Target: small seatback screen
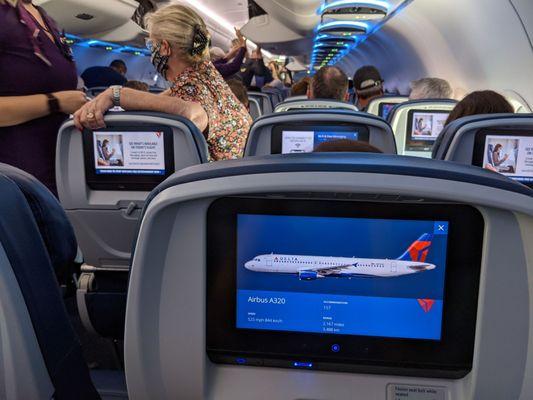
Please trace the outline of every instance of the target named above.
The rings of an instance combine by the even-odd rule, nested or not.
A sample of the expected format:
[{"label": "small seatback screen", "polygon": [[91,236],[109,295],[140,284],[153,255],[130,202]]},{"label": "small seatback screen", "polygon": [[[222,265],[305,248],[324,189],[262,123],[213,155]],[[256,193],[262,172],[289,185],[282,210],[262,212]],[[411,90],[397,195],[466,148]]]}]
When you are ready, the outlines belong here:
[{"label": "small seatback screen", "polygon": [[378,111],[379,116],[386,120],[390,112],[398,103],[391,103],[385,102],[379,104],[379,113]]},{"label": "small seatback screen", "polygon": [[358,132],[345,132],[323,131],[313,131],[283,131],[282,136],[282,154],[313,152],[319,144],[324,142],[342,139],[358,140]]},{"label": "small seatback screen", "polygon": [[285,216],[239,214],[237,226],[237,328],[252,329],[435,340],[441,339],[448,227],[448,221],[425,221]]},{"label": "small seatback screen", "polygon": [[162,131],[150,132],[101,132],[95,131],[93,135],[95,168],[96,174],[139,175],[165,175],[164,135]]},{"label": "small seatback screen", "polygon": [[529,131],[505,131],[491,130],[478,132],[475,139],[473,164],[504,175],[529,186],[533,186],[533,132]]},{"label": "small seatback screen", "polygon": [[431,151],[433,144],[444,127],[447,118],[450,112],[446,111],[422,111],[410,110],[408,116],[405,150],[410,151]]},{"label": "small seatback screen", "polygon": [[367,126],[354,124],[324,125],[300,124],[298,125],[286,125],[274,127],[272,132],[271,149],[271,154],[283,154],[306,153],[313,152],[321,143],[344,139],[369,142],[369,131]]},{"label": "small seatback screen", "polygon": [[174,172],[174,157],[173,134],[171,128],[163,126],[145,126],[141,127],[125,126],[109,127],[95,131],[87,130],[83,132],[83,141],[86,182],[90,188],[98,190],[127,190],[150,191],[167,177]]}]

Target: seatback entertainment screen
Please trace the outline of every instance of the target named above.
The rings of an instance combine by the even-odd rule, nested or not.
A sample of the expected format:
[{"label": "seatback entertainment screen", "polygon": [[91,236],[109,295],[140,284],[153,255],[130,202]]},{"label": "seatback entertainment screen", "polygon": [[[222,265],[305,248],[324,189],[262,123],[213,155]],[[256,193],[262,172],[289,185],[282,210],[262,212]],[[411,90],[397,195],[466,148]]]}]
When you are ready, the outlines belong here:
[{"label": "seatback entertainment screen", "polygon": [[386,120],[387,120],[388,116],[390,112],[398,103],[388,103],[384,102],[379,104],[379,108],[378,112],[379,116]]},{"label": "seatback entertainment screen", "polygon": [[431,151],[433,144],[444,127],[449,111],[424,111],[410,110],[408,116],[405,150],[410,151]]},{"label": "seatback entertainment screen", "polygon": [[448,221],[422,221],[261,215],[239,214],[237,226],[237,328],[402,338],[440,340],[441,336],[448,226]]},{"label": "seatback entertainment screen", "polygon": [[358,140],[358,132],[346,132],[324,131],[283,131],[282,136],[282,154],[313,152],[319,144],[328,141],[343,139]]},{"label": "seatback entertainment screen", "polygon": [[473,164],[504,175],[529,186],[533,185],[533,132],[508,132],[493,130],[481,132],[476,135]]},{"label": "seatback entertainment screen", "polygon": [[207,215],[206,313],[207,353],[211,361],[221,363],[319,369],[350,372],[400,374],[442,377],[461,377],[468,373],[472,367],[483,232],[483,218],[476,209],[464,205],[382,203],[377,202],[229,197],[213,201]]},{"label": "seatback entertainment screen", "polygon": [[95,131],[93,135],[95,168],[96,174],[144,175],[165,175],[164,147],[164,136],[162,131],[150,132],[101,132]]},{"label": "seatback entertainment screen", "polygon": [[173,172],[174,166],[173,139],[170,127],[119,127],[107,128],[95,131],[86,130],[83,134],[83,140],[87,183],[91,188],[103,190],[151,190]]},{"label": "seatback entertainment screen", "polygon": [[368,142],[368,127],[361,125],[345,125],[341,124],[337,126],[333,125],[331,126],[304,124],[294,126],[276,126],[273,130],[271,148],[273,154],[283,154],[306,153],[313,152],[321,143],[343,139]]}]

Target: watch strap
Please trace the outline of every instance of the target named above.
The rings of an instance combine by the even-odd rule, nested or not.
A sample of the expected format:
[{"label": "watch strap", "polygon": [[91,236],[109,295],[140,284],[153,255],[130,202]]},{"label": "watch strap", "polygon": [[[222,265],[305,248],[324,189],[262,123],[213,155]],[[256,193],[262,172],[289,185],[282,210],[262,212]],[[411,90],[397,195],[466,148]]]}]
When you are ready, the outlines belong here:
[{"label": "watch strap", "polygon": [[50,93],[48,93],[47,95],[46,93],[48,104],[49,113],[52,114],[61,112],[59,101],[57,97]]}]

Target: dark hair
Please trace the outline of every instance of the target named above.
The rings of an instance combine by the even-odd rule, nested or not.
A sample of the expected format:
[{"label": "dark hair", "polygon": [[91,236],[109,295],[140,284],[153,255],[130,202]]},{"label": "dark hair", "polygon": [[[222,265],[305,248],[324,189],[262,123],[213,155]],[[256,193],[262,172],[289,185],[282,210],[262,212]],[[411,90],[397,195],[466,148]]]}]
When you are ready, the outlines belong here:
[{"label": "dark hair", "polygon": [[311,84],[313,97],[317,99],[330,99],[342,101],[344,100],[348,89],[348,79],[345,73],[340,68],[332,66],[327,66],[320,68],[313,78]]},{"label": "dark hair", "polygon": [[291,89],[291,96],[305,96],[307,93],[308,88],[311,81],[311,77],[304,77],[293,85]]},{"label": "dark hair", "polygon": [[103,146],[107,145],[105,144],[110,142],[109,141],[108,139],[104,139],[102,142],[102,146]]},{"label": "dark hair", "polygon": [[462,99],[454,108],[449,115],[444,125],[446,125],[459,118],[472,115],[500,113],[514,113],[514,110],[510,103],[501,95],[491,90],[486,90],[482,91],[476,91],[471,93]]},{"label": "dark hair", "polygon": [[141,81],[133,80],[128,80],[124,85],[124,87],[131,88],[136,90],[148,92],[149,90],[149,85],[146,83]]},{"label": "dark hair", "polygon": [[366,142],[348,139],[337,139],[339,140],[326,141],[321,143],[315,148],[314,152],[361,152],[378,153],[382,153],[382,151]]},{"label": "dark hair", "polygon": [[235,95],[240,102],[247,107],[249,106],[249,101],[248,94],[246,88],[243,83],[239,80],[237,79],[228,79],[227,83],[231,90]]},{"label": "dark hair", "polygon": [[504,147],[503,146],[503,145],[499,143],[495,145],[493,151],[495,152]]},{"label": "dark hair", "polygon": [[127,69],[126,63],[122,60],[120,59],[116,59],[112,61],[109,66],[111,67],[118,68],[122,68]]}]

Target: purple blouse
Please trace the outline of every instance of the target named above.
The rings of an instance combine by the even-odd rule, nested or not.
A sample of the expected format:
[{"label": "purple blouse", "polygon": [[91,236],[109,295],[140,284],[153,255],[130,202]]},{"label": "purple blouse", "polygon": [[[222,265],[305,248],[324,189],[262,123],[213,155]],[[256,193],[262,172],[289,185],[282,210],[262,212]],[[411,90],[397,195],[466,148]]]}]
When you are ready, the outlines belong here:
[{"label": "purple blouse", "polygon": [[[29,23],[23,22],[18,9],[6,4],[0,6],[0,77],[0,96],[13,96],[42,94],[65,90],[76,90],[77,78],[75,64],[63,49],[58,31],[55,25],[41,8],[39,9],[55,39],[55,43],[50,40],[46,33],[40,30],[33,44],[31,38]],[[55,175],[55,151],[58,129],[67,116],[57,113],[14,126],[0,128],[0,161],[20,168],[32,174],[56,194]],[[36,56],[36,45],[40,51],[44,57]]]}]

